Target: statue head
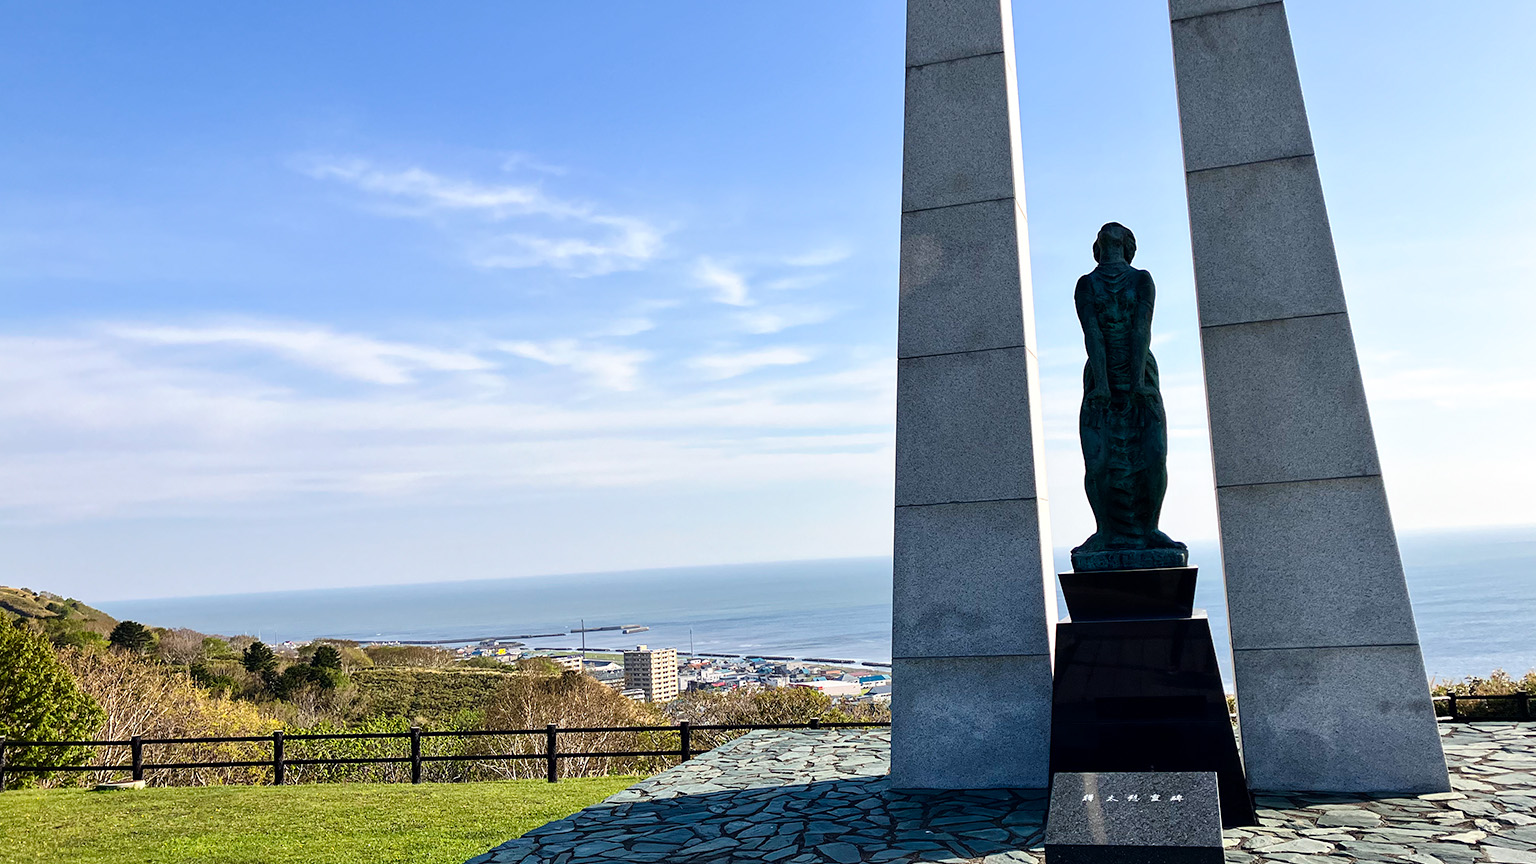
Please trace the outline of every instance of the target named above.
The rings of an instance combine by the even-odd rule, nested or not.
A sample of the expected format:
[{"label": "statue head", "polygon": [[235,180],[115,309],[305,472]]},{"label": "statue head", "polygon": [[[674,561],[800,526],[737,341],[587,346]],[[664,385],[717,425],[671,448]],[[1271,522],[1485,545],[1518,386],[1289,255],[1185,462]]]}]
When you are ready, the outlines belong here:
[{"label": "statue head", "polygon": [[1123,252],[1124,261],[1128,264],[1133,260],[1136,250],[1136,240],[1131,230],[1116,222],[1110,222],[1102,226],[1093,245],[1093,255],[1096,262],[1101,262],[1109,249],[1117,249]]}]

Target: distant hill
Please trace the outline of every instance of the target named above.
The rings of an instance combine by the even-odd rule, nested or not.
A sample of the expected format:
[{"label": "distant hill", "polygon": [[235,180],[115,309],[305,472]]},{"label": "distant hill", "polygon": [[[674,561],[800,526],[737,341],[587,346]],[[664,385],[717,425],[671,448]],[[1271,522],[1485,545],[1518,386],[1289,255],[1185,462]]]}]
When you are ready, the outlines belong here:
[{"label": "distant hill", "polygon": [[10,624],[17,619],[27,619],[33,626],[55,635],[67,632],[96,634],[104,637],[117,625],[117,620],[103,612],[76,600],[45,592],[37,592],[29,589],[0,586],[0,623]]}]

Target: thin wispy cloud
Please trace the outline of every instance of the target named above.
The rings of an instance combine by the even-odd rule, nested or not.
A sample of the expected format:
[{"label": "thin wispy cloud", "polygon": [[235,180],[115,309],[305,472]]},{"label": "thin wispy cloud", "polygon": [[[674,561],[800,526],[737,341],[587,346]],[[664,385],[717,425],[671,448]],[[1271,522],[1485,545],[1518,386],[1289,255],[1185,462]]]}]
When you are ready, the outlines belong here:
[{"label": "thin wispy cloud", "polygon": [[[755,282],[760,287],[772,291],[801,290],[825,283],[829,277],[829,272],[814,272],[819,268],[824,268],[848,258],[852,253],[842,247],[834,247],[759,263],[759,268],[770,272],[788,267],[792,271],[779,275],[765,275]],[[751,306],[757,304],[747,277],[742,270],[712,257],[705,256],[698,259],[694,268],[694,275],[698,282],[713,290],[712,299],[723,304],[737,306]]]},{"label": "thin wispy cloud", "polygon": [[596,331],[595,335],[618,337],[632,336],[655,329],[656,325],[655,321],[650,318],[637,316],[616,321]]},{"label": "thin wispy cloud", "polygon": [[477,211],[498,220],[521,215],[541,215],[565,218],[584,215],[584,208],[553,199],[536,186],[488,185],[450,179],[420,168],[389,170],[377,168],[365,160],[352,160],[315,164],[306,171],[313,177],[343,181],[361,190],[396,199],[422,208],[423,213],[438,210],[460,210]]},{"label": "thin wispy cloud", "polygon": [[[463,501],[465,496],[505,494],[506,489],[562,489],[660,484],[665,488],[842,480],[876,485],[886,482],[892,378],[889,364],[722,386],[676,387],[577,399],[523,385],[515,371],[506,371],[506,386],[465,392],[409,381],[398,386],[337,391],[284,378],[281,385],[268,381],[269,365],[208,365],[202,352],[224,350],[228,343],[186,338],[186,329],[145,325],[139,333],[176,334],[159,342],[197,350],[144,351],[145,343],[100,326],[82,334],[43,338],[0,335],[0,475],[0,513],[9,519],[56,521],[129,514],[203,513],[209,505],[248,507],[259,501],[286,507],[318,496],[337,501]],[[569,342],[511,343],[500,346],[510,354],[624,383],[641,360]],[[418,345],[413,357],[474,355]]]},{"label": "thin wispy cloud", "polygon": [[741,312],[737,317],[743,330],[752,334],[772,334],[794,327],[819,323],[829,320],[833,315],[832,311],[824,307],[806,306],[781,306]]},{"label": "thin wispy cloud", "polygon": [[527,170],[545,174],[560,175],[566,174],[568,169],[563,166],[555,165],[544,161],[531,154],[519,152],[515,152],[507,155],[500,166],[503,171],[512,172]]},{"label": "thin wispy cloud", "polygon": [[766,367],[799,365],[810,361],[814,357],[808,352],[797,348],[779,347],[754,351],[710,354],[697,357],[690,361],[690,365],[706,374],[709,378],[718,380],[737,377]]},{"label": "thin wispy cloud", "polygon": [[852,256],[851,250],[843,246],[829,246],[824,248],[785,258],[784,263],[796,267],[823,267],[842,262]]},{"label": "thin wispy cloud", "polygon": [[108,330],[117,337],[139,343],[162,346],[218,346],[268,351],[296,363],[340,377],[377,384],[396,385],[411,383],[420,371],[451,372],[470,372],[491,369],[492,365],[474,354],[381,340],[309,326],[287,328],[255,326],[180,327],[176,326],[116,326]]},{"label": "thin wispy cloud", "polygon": [[[640,217],[611,213],[591,204],[550,195],[540,186],[524,184],[490,184],[453,178],[417,167],[386,169],[362,159],[311,162],[303,167],[311,177],[345,183],[387,205],[382,212],[420,218],[464,217],[474,221],[462,239],[471,263],[485,269],[517,269],[545,267],[569,271],[576,275],[597,275],[639,268],[659,255],[663,244],[663,231]],[[499,227],[515,222],[519,227],[509,231]]]},{"label": "thin wispy cloud", "polygon": [[803,290],[824,284],[829,280],[829,274],[822,272],[808,272],[765,280],[762,284],[764,288],[774,291],[794,291]]},{"label": "thin wispy cloud", "polygon": [[566,237],[549,237],[520,232],[500,234],[473,243],[469,258],[476,266],[487,269],[523,269],[544,266],[577,272],[583,275],[601,275],[615,271],[637,269],[657,255],[661,245],[661,234],[641,220],[616,217],[588,217],[587,222],[592,225],[612,227],[612,231],[600,238]]},{"label": "thin wispy cloud", "polygon": [[696,264],[694,272],[697,280],[714,291],[713,298],[716,302],[734,306],[747,306],[752,304],[749,287],[744,275],[709,258],[700,258]]},{"label": "thin wispy cloud", "polygon": [[618,391],[629,391],[639,388],[640,366],[651,357],[648,352],[586,345],[572,339],[559,339],[542,342],[522,341],[504,342],[497,344],[499,349],[513,355],[553,366],[567,367],[587,377],[601,387]]}]

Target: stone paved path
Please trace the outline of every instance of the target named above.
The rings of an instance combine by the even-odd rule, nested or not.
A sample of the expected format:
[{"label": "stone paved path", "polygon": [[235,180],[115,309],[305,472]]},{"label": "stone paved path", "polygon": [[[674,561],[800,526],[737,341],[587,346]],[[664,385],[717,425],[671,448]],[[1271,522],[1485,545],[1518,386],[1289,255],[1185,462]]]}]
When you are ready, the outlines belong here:
[{"label": "stone paved path", "polygon": [[[638,784],[568,818],[548,824],[472,860],[469,864],[671,864],[772,864],[964,862],[979,864],[1040,863],[1045,803],[1044,792],[891,793],[887,788],[889,733],[885,729],[755,732]],[[1261,826],[1225,831],[1227,864],[1339,864],[1349,861],[1395,864],[1536,864],[1536,723],[1441,726],[1455,792],[1416,797],[1368,800],[1361,797],[1293,794],[1259,797]]]}]

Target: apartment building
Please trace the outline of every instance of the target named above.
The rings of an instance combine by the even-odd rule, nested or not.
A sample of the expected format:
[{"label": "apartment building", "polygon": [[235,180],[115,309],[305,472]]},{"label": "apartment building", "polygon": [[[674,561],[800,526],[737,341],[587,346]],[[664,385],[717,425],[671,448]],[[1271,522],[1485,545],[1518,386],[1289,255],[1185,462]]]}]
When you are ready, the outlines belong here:
[{"label": "apartment building", "polygon": [[649,649],[644,645],[638,645],[634,651],[626,650],[623,655],[624,663],[624,686],[626,690],[636,689],[644,691],[646,702],[666,702],[676,698],[679,693],[677,653],[675,649]]}]

